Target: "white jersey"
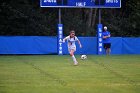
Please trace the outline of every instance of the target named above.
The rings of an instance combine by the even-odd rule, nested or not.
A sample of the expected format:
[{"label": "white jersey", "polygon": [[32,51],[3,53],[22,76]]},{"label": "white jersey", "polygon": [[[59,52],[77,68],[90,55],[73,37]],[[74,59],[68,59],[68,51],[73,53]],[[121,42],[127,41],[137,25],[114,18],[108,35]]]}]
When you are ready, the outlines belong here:
[{"label": "white jersey", "polygon": [[66,39],[68,43],[68,48],[69,50],[72,49],[76,50],[76,47],[75,42],[79,40],[78,39],[76,36],[72,38],[69,37],[71,36],[67,36]]}]

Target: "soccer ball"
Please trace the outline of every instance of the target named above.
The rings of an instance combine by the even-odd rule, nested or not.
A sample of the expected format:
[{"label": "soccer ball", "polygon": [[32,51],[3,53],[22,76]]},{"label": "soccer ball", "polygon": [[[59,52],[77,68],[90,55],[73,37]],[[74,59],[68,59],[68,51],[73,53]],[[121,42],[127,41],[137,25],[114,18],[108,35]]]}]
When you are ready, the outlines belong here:
[{"label": "soccer ball", "polygon": [[86,55],[81,55],[81,59],[83,60],[88,58],[87,57]]}]

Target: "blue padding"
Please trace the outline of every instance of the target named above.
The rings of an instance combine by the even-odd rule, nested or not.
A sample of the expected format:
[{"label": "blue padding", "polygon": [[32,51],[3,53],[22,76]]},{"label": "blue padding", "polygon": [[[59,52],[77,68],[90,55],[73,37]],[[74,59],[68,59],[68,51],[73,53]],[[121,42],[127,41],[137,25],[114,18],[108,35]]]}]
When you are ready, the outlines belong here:
[{"label": "blue padding", "polygon": [[120,37],[112,37],[111,40],[111,54],[122,54],[122,38]]},{"label": "blue padding", "polygon": [[57,45],[57,38],[55,37],[45,37],[41,36],[43,37],[37,36],[18,36],[6,37],[2,37],[1,35],[0,40],[0,54],[51,54],[56,53],[57,49],[56,47]]},{"label": "blue padding", "polygon": [[[57,54],[57,37],[53,37],[39,36],[0,36],[0,54]],[[111,40],[112,47],[111,48],[111,54],[140,54],[140,38],[128,38],[116,37],[112,37]],[[76,50],[75,54],[97,54],[97,38],[95,37],[79,37],[79,39],[81,42],[84,48],[80,49],[78,43],[76,43],[77,47],[77,52]],[[68,51],[67,47],[67,43],[64,43],[63,46],[63,54],[69,54]]]},{"label": "blue padding", "polygon": [[[83,47],[81,48],[79,48],[79,45],[77,41],[76,43],[77,48],[75,54],[97,54],[97,38],[95,37],[79,37],[79,41],[80,40]],[[63,46],[63,54],[69,54],[67,46],[67,43],[64,43]]]},{"label": "blue padding", "polygon": [[122,38],[123,44],[123,49],[122,50],[123,54],[140,54],[140,38]]}]

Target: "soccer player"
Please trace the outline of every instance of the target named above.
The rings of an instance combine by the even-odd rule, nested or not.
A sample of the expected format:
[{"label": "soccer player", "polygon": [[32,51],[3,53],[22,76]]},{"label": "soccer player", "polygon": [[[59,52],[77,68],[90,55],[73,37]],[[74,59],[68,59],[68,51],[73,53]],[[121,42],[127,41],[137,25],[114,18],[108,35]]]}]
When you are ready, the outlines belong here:
[{"label": "soccer player", "polygon": [[70,31],[70,35],[64,38],[63,41],[64,43],[67,39],[68,45],[68,50],[70,54],[71,58],[72,57],[74,64],[74,65],[78,65],[78,63],[74,55],[75,50],[76,52],[76,47],[75,43],[77,40],[81,49],[82,47],[82,46],[79,40],[75,35],[75,31],[71,30],[73,31]]},{"label": "soccer player", "polygon": [[107,55],[110,55],[111,50],[110,47],[111,49],[111,45],[110,36],[111,36],[109,31],[108,31],[106,26],[104,27],[103,36],[103,42],[104,48],[106,52]]}]

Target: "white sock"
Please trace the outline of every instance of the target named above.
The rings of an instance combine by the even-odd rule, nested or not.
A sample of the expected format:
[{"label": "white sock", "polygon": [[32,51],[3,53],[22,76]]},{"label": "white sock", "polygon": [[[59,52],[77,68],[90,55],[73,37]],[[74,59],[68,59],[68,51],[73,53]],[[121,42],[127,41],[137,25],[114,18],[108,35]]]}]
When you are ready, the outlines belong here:
[{"label": "white sock", "polygon": [[75,64],[77,64],[77,61],[74,55],[73,54],[72,58]]}]

